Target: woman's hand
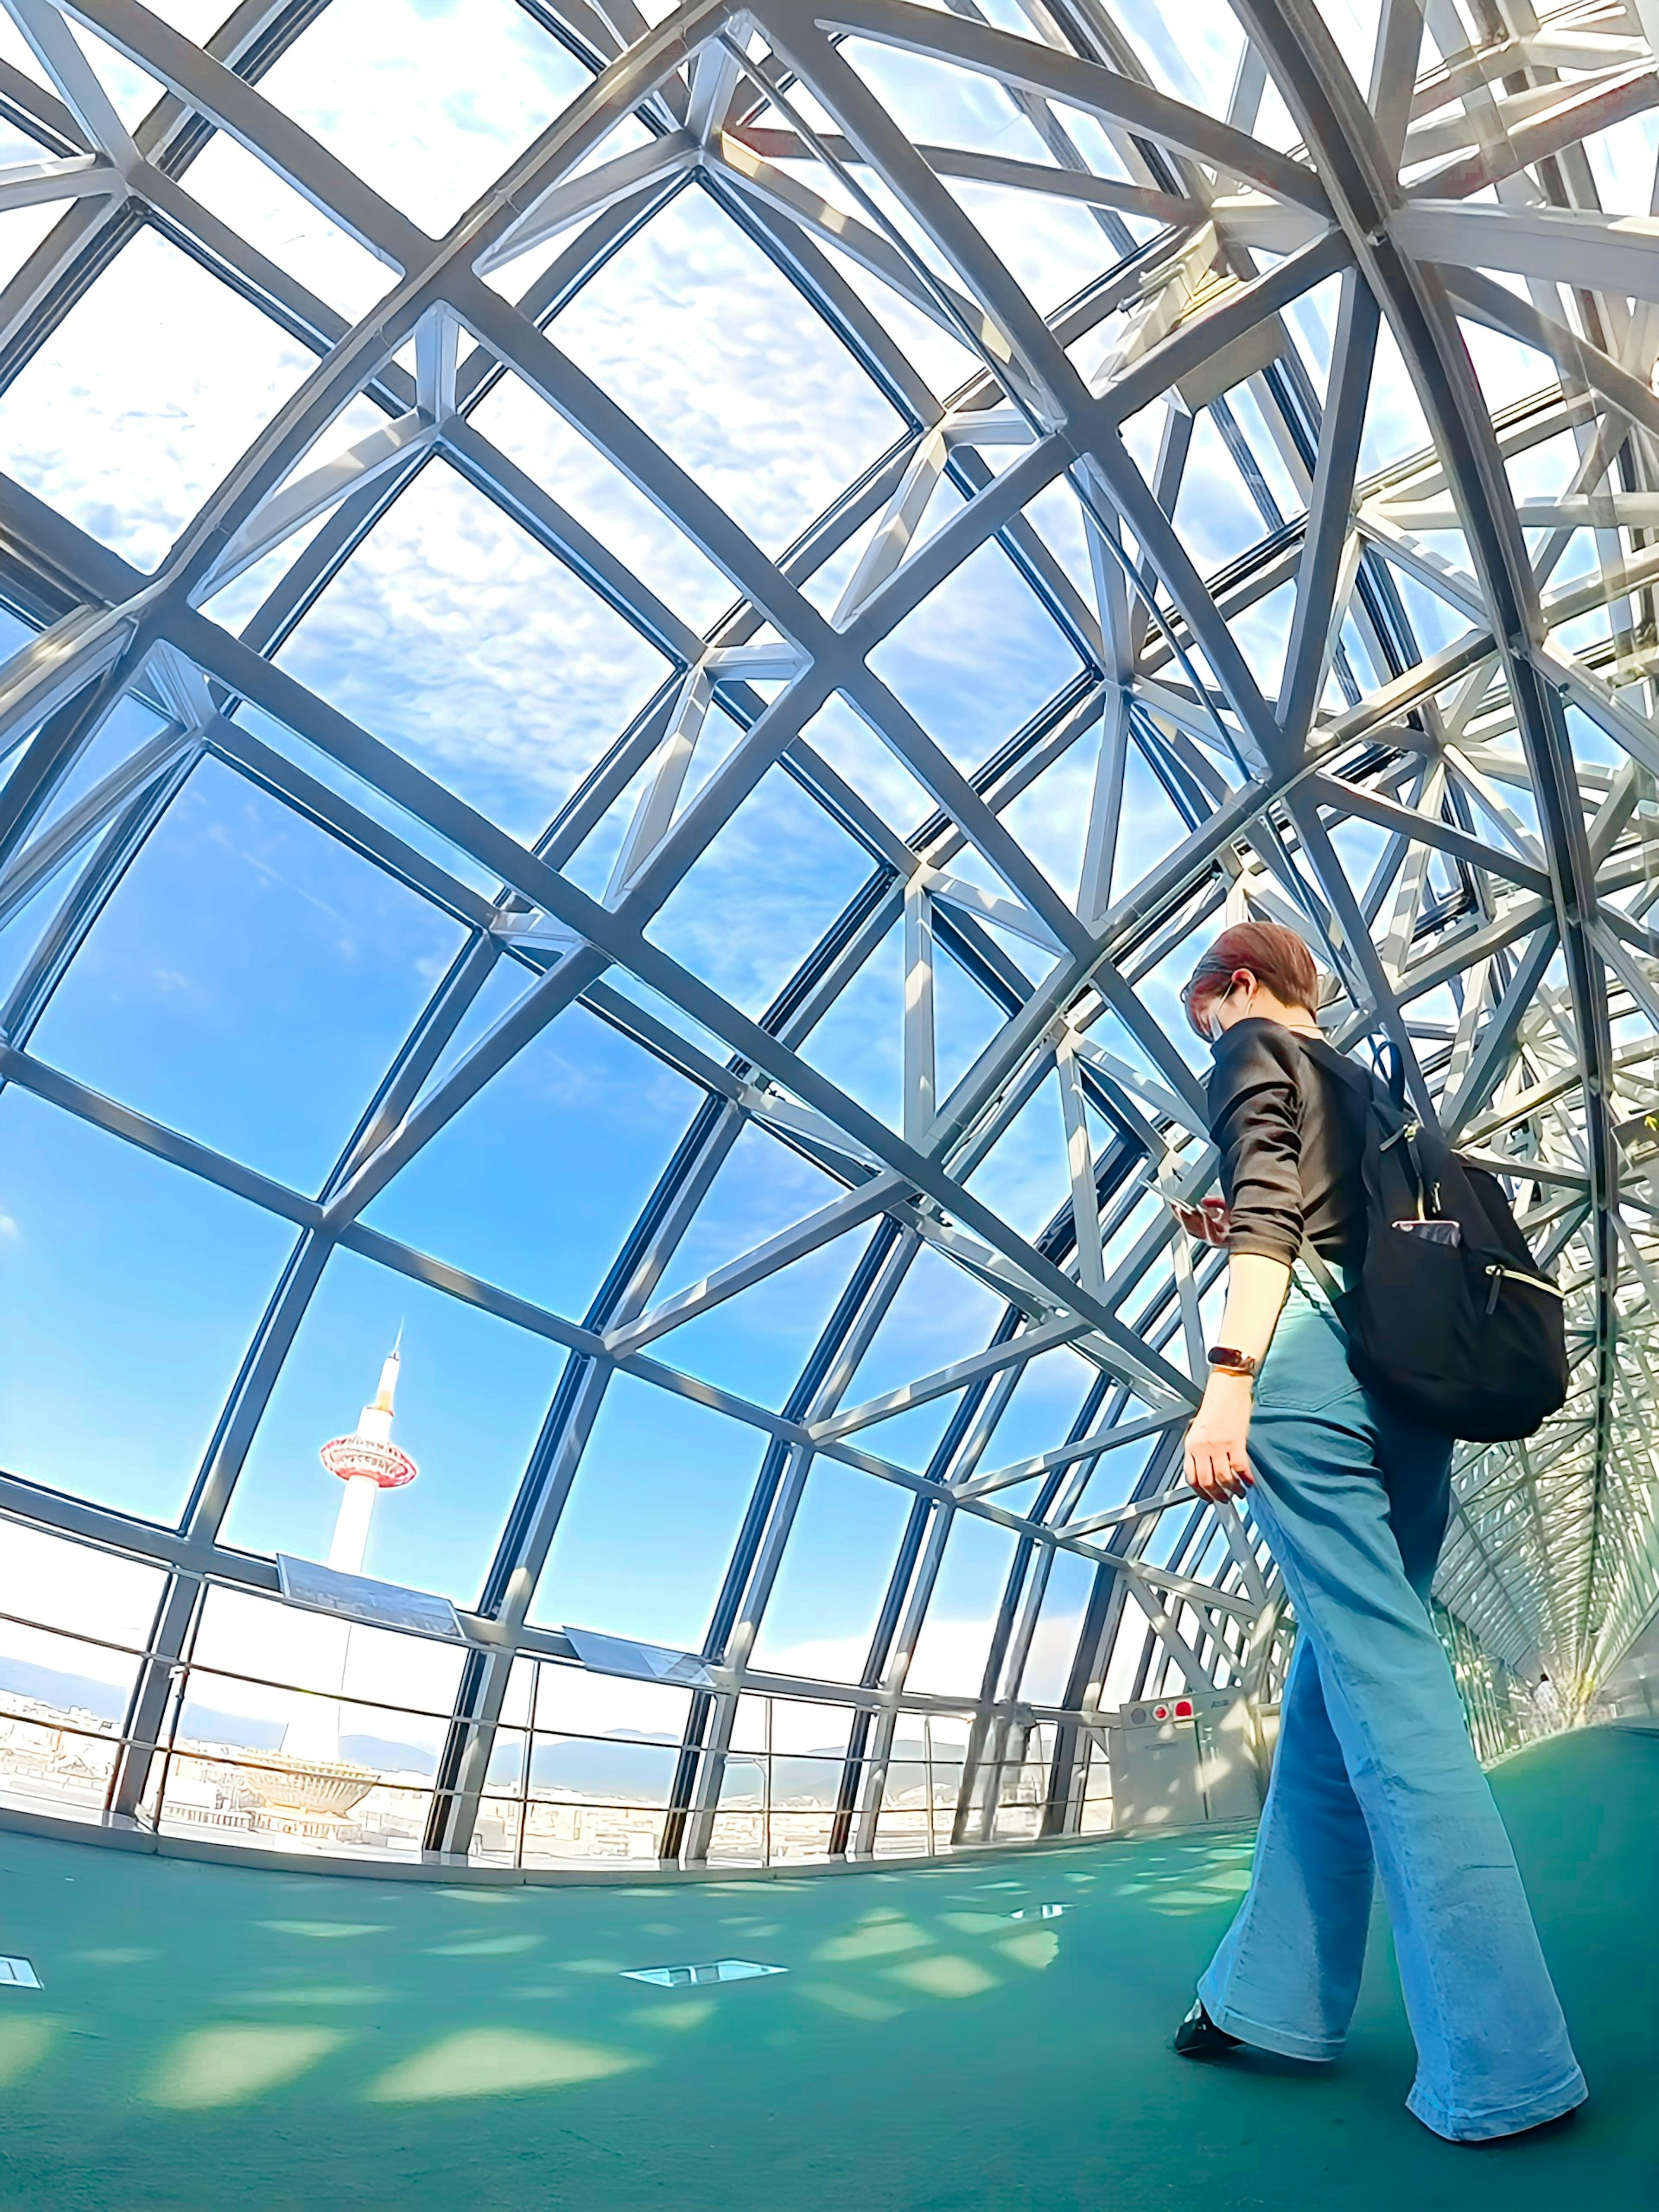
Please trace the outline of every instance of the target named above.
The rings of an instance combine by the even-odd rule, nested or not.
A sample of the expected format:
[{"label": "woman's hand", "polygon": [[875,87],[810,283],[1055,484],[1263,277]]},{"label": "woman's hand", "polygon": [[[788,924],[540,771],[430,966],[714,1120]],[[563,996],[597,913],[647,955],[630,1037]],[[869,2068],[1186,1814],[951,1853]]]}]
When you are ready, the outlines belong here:
[{"label": "woman's hand", "polygon": [[1210,1246],[1218,1248],[1225,1245],[1230,1228],[1230,1214],[1225,1201],[1218,1197],[1211,1197],[1195,1205],[1172,1201],[1172,1210],[1188,1235]]},{"label": "woman's hand", "polygon": [[1252,1400],[1251,1377],[1213,1371],[1185,1439],[1185,1478],[1193,1487],[1212,1502],[1240,1496],[1255,1480],[1248,1462],[1246,1449]]}]

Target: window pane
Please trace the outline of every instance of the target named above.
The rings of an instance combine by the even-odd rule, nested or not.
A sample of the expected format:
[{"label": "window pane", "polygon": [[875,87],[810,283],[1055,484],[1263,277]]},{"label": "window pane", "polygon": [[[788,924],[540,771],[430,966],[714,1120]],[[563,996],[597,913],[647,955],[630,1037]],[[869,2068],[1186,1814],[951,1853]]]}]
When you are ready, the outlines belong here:
[{"label": "window pane", "polygon": [[88,1083],[308,1193],[319,1188],[350,1137],[363,1109],[463,939],[459,925],[229,770],[204,763],[141,850],[68,973],[34,1036],[34,1051]]},{"label": "window pane", "polygon": [[471,201],[589,79],[587,71],[509,0],[332,0],[319,18],[261,80],[260,89],[434,238],[447,231]]},{"label": "window pane", "polygon": [[137,1671],[138,1660],[77,1639],[10,1623],[0,1623],[0,1800],[38,1811],[94,1814],[103,1807],[124,1718]]},{"label": "window pane", "polygon": [[611,1382],[559,1526],[532,1610],[532,1620],[548,1625],[570,1624],[684,1650],[701,1647],[765,1444],[757,1431],[620,1374]]},{"label": "window pane", "polygon": [[[369,1224],[574,1319],[582,1317],[684,1133],[703,1094],[579,1006],[560,1015],[418,1152],[365,1212]],[[502,1171],[507,1162],[522,1163],[523,1173]]]},{"label": "window pane", "polygon": [[158,566],[180,530],[244,449],[316,366],[313,356],[148,226],[121,252],[36,353],[0,402],[0,451],[5,469],[51,504],[146,571]]},{"label": "window pane", "polygon": [[958,1510],[947,1540],[944,1559],[906,1682],[909,1689],[949,1695],[977,1695],[981,1689],[992,1635],[1002,1600],[1016,1540],[1011,1533]]},{"label": "window pane", "polygon": [[520,837],[538,836],[565,797],[667,673],[667,662],[573,574],[443,463],[433,461],[406,489],[280,652],[281,665],[473,805]]},{"label": "window pane", "polygon": [[1078,1649],[1085,1613],[1094,1587],[1097,1571],[1091,1563],[1074,1553],[1060,1551],[1054,1555],[1020,1687],[1019,1695],[1031,1704],[1061,1705]]},{"label": "window pane", "polygon": [[900,420],[826,325],[701,190],[683,192],[592,280],[552,326],[555,338],[768,551],[778,552],[895,440]]},{"label": "window pane", "polygon": [[8,1521],[0,1546],[0,1611],[42,1626],[94,1637],[102,1642],[140,1650],[147,1641],[167,1578],[163,1570],[122,1558]]},{"label": "window pane", "polygon": [[909,1492],[821,1457],[814,1462],[786,1549],[783,1564],[755,1646],[753,1665],[769,1671],[839,1681],[857,1681],[863,1672],[876,1620],[915,1502]]},{"label": "window pane", "polygon": [[12,1085],[0,1099],[0,1211],[6,1219],[0,1279],[0,1462],[15,1474],[149,1517],[172,1522],[182,1509],[227,1394],[295,1238],[292,1225],[37,1100]]},{"label": "window pane", "polygon": [[678,1748],[586,1739],[537,1736],[531,1760],[529,1786],[532,1796],[569,1801],[665,1806],[678,1759]]}]

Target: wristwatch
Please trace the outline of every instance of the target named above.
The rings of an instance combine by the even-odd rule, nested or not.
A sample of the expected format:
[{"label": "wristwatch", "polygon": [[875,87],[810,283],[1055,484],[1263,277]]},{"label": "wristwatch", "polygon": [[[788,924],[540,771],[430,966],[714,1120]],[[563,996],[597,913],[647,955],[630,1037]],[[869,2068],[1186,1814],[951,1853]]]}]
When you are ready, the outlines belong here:
[{"label": "wristwatch", "polygon": [[1207,1364],[1212,1370],[1246,1377],[1255,1377],[1260,1364],[1259,1358],[1230,1347],[1217,1346],[1210,1348],[1206,1354]]}]

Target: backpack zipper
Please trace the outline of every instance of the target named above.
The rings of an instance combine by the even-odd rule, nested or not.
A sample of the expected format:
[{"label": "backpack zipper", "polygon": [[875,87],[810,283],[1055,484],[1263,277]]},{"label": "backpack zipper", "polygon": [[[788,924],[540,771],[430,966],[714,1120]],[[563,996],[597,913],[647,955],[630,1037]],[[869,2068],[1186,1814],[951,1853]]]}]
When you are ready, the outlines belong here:
[{"label": "backpack zipper", "polygon": [[1565,1299],[1565,1293],[1558,1286],[1538,1276],[1491,1262],[1484,1269],[1492,1282],[1485,1311],[1489,1316],[1495,1310],[1504,1279],[1512,1279],[1561,1299]]}]

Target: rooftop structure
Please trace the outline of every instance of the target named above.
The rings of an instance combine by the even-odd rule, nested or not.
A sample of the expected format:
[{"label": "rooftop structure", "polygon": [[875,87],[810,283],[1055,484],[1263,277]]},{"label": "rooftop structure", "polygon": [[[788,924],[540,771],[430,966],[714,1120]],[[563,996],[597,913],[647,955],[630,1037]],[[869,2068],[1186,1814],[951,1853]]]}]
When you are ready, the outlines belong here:
[{"label": "rooftop structure", "polygon": [[921,1851],[1096,1830],[1114,1819],[1109,1735],[1149,1700],[1273,1705],[1290,1642],[1282,1586],[1255,1528],[1180,1486],[1177,1449],[1218,1278],[1164,1203],[1210,1187],[1201,1056],[1175,997],[1199,945],[1230,916],[1291,920],[1320,953],[1338,1042],[1396,1042],[1416,1100],[1502,1174],[1567,1301],[1573,1392],[1528,1445],[1465,1451],[1437,1595],[1486,1749],[1606,1706],[1659,1602],[1653,1369],[1659,1257],[1649,1124],[1659,1095],[1659,265],[1650,0],[1234,0],[607,5],[570,0],[276,0],[228,9],[4,0],[0,85],[0,1254],[9,1370],[0,1404],[1,1595],[15,1692],[66,1717],[64,1799],[162,1826],[276,1755],[296,1695],[339,1699],[274,1555],[361,1567],[376,1493],[415,1473],[390,1437],[392,1382],[325,1460],[345,1483],[336,1522],[311,1455],[406,1310],[420,1318],[424,1480],[376,1534],[384,1579],[454,1600],[463,1636],[355,1630],[353,1736],[376,1741],[374,1848],[512,1857],[599,1829],[681,1863]]}]

